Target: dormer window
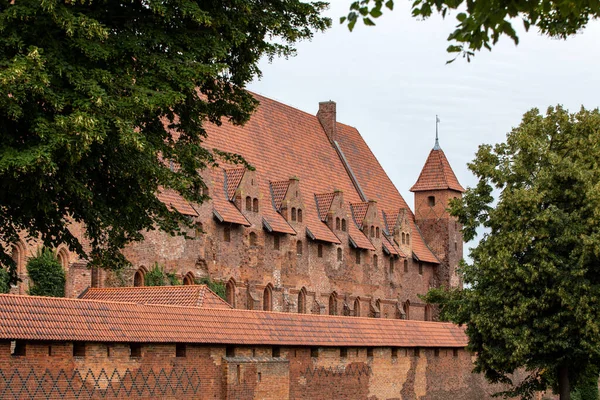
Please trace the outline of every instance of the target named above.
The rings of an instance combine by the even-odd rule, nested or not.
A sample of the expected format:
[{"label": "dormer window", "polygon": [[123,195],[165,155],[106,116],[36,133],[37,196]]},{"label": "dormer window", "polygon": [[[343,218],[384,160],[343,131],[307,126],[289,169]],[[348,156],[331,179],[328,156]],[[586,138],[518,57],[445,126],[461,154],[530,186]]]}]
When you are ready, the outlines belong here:
[{"label": "dormer window", "polygon": [[297,219],[297,213],[296,208],[293,207],[291,210],[291,221],[296,221]]},{"label": "dormer window", "polygon": [[409,245],[410,245],[410,236],[407,232],[406,237],[406,244]]},{"label": "dormer window", "polygon": [[371,226],[370,229],[370,236],[373,237],[375,236],[375,231],[374,226]]},{"label": "dormer window", "polygon": [[433,196],[428,196],[428,204],[430,207],[434,207],[435,205],[435,197]]},{"label": "dormer window", "polygon": [[254,198],[253,201],[253,212],[258,212],[259,210],[259,203],[257,198]]}]

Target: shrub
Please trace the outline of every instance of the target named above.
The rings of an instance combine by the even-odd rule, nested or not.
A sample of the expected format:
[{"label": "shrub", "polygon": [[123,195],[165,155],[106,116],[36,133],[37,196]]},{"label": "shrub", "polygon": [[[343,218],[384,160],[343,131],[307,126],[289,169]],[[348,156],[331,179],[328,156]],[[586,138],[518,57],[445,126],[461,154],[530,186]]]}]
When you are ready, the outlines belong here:
[{"label": "shrub", "polygon": [[205,278],[196,279],[196,284],[204,284],[208,286],[208,288],[214,292],[220,297],[225,300],[226,300],[226,286],[224,283],[220,282],[216,282],[207,277],[203,277]]},{"label": "shrub", "polygon": [[53,251],[47,248],[42,248],[38,250],[37,255],[29,260],[26,266],[30,281],[29,295],[56,297],[65,297],[65,282],[66,284],[65,271]]},{"label": "shrub", "polygon": [[8,293],[10,289],[10,285],[9,282],[10,276],[7,270],[3,268],[0,267],[0,293]]},{"label": "shrub", "polygon": [[168,286],[168,281],[167,276],[164,271],[164,267],[159,264],[155,262],[153,266],[145,275],[144,282],[145,286]]}]

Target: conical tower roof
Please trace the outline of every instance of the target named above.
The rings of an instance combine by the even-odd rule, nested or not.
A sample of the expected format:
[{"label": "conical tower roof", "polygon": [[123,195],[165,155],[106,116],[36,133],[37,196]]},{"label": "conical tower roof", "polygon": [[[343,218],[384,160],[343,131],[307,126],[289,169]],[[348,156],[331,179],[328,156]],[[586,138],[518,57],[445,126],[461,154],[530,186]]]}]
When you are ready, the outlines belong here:
[{"label": "conical tower roof", "polygon": [[414,192],[436,190],[454,190],[460,192],[466,191],[460,184],[436,138],[436,143],[434,147],[431,151],[428,157],[417,181],[412,187],[410,191]]}]

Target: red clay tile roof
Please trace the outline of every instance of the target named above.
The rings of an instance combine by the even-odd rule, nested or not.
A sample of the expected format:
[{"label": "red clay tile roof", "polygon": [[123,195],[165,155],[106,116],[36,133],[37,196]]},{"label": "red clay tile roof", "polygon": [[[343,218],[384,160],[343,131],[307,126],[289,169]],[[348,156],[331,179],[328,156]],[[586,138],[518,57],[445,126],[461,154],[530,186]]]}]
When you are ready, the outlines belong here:
[{"label": "red clay tile roof", "polygon": [[81,299],[90,300],[96,300],[118,302],[127,302],[141,304],[168,305],[211,308],[224,308],[229,309],[233,307],[211,290],[205,285],[180,285],[178,286],[138,287],[98,288],[90,288],[80,296]]},{"label": "red clay tile roof", "polygon": [[289,187],[289,180],[285,180],[287,181],[282,181],[270,182],[270,186],[272,195],[273,203],[278,212],[281,208],[282,202],[286,194]]},{"label": "red clay tile roof", "polygon": [[325,221],[330,208],[336,193],[325,193],[323,194],[315,194],[315,199],[319,216],[322,221]]},{"label": "red clay tile roof", "polygon": [[359,227],[360,228],[362,228],[362,224],[367,212],[368,208],[368,202],[360,202],[358,203],[350,203],[350,206],[354,220]]},{"label": "red clay tile roof", "polygon": [[385,250],[389,254],[404,257],[408,257],[402,251],[393,244],[393,241],[390,240],[384,235],[382,239],[383,246]]},{"label": "red clay tile roof", "polygon": [[214,188],[211,198],[212,198],[213,211],[218,220],[222,222],[231,223],[247,226],[251,225],[248,221],[232,202],[227,199],[224,188],[224,174],[221,170],[214,169],[211,174]]},{"label": "red clay tile roof", "polygon": [[443,151],[439,149],[440,150],[432,149],[428,157],[417,181],[410,190],[414,192],[420,191],[439,190],[444,190],[448,189],[463,192],[465,191],[458,181]]},{"label": "red clay tile roof", "polygon": [[11,340],[76,341],[111,342],[166,343],[191,343],[257,345],[308,346],[346,346],[443,347],[464,348],[467,344],[467,338],[462,327],[446,323],[405,320],[328,316],[229,309],[217,309],[108,302],[88,300],[10,295],[0,295],[0,339]]},{"label": "red clay tile roof", "polygon": [[307,234],[314,240],[318,240],[336,244],[340,244],[341,242],[337,236],[331,231],[327,225],[322,222],[309,221],[307,224]]},{"label": "red clay tile roof", "polygon": [[225,177],[225,185],[226,191],[228,198],[228,200],[233,201],[235,193],[244,175],[245,171],[245,167],[239,167],[237,168],[228,168],[224,169]]},{"label": "red clay tile roof", "polygon": [[177,210],[181,214],[195,217],[199,215],[198,214],[188,201],[185,200],[180,194],[173,190],[169,189],[159,189],[159,193],[157,194],[157,198],[167,206],[168,208]]},{"label": "red clay tile roof", "polygon": [[[339,123],[337,123],[337,141],[354,173],[367,199],[372,199],[378,201],[378,207],[383,210],[398,210],[402,208],[410,209],[358,131],[352,127]],[[420,259],[427,262],[440,263],[425,243],[414,222],[414,216],[411,211],[409,217],[412,227],[412,232],[418,233],[413,235],[412,245],[414,254]],[[344,189],[344,195],[350,202],[363,201],[360,199],[355,200],[347,196]]]},{"label": "red clay tile roof", "polygon": [[393,228],[394,228],[400,213],[399,210],[393,211],[388,211],[382,210],[382,215],[386,230],[390,236],[391,235],[393,234]]},{"label": "red clay tile roof", "polygon": [[349,221],[348,226],[348,231],[350,240],[352,245],[356,248],[368,250],[375,250],[374,246],[364,234],[362,231],[357,228],[353,221]]}]

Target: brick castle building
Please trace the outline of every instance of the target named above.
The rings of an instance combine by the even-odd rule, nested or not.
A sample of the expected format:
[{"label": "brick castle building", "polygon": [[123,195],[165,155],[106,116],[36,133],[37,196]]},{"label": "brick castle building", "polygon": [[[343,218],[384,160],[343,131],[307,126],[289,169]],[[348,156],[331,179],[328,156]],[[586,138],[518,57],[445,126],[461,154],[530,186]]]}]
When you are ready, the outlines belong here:
[{"label": "brick castle building", "polygon": [[[244,127],[227,124],[207,127],[208,135],[202,146],[241,154],[255,169],[227,165],[202,171],[210,199],[202,205],[190,204],[173,192],[160,193],[161,200],[193,219],[197,228],[189,233],[193,241],[155,231],[146,232],[144,242],[131,244],[123,251],[134,267],[116,274],[90,270],[69,250],[59,246],[57,254],[67,272],[67,297],[77,297],[89,286],[99,287],[143,285],[145,273],[156,263],[175,273],[188,285],[203,277],[226,283],[228,300],[235,308],[305,313],[427,320],[433,319],[432,311],[417,298],[431,287],[461,285],[455,270],[462,255],[462,239],[459,225],[446,211],[448,200],[464,192],[437,141],[414,186],[415,208],[412,212],[357,130],[336,121],[336,103],[322,102],[315,116],[256,94],[261,105]],[[28,286],[25,264],[40,244],[24,240],[15,247],[14,255],[22,282],[11,292],[25,294]]]}]

